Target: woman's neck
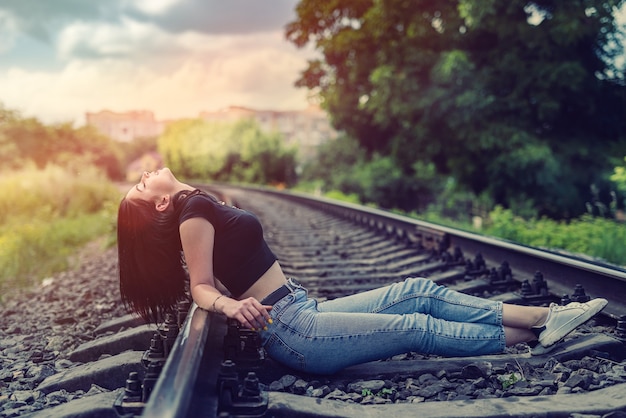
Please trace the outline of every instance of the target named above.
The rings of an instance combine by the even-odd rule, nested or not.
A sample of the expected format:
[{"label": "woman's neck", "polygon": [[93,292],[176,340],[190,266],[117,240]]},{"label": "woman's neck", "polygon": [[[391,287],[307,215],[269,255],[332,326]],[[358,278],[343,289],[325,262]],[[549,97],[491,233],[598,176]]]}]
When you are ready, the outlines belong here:
[{"label": "woman's neck", "polygon": [[175,194],[182,191],[192,191],[197,189],[187,184],[180,182],[179,182],[175,185],[174,190],[175,191],[171,194]]}]

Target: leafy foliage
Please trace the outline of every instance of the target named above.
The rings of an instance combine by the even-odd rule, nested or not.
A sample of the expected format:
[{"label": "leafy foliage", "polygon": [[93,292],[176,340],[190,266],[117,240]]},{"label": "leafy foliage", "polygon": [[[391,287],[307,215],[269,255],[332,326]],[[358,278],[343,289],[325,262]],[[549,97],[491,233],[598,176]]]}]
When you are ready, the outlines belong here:
[{"label": "leafy foliage", "polygon": [[[614,193],[613,198],[614,206],[613,210],[621,209],[623,211],[626,206],[626,165],[623,165],[614,167],[614,173],[610,176],[610,180],[614,182],[617,188],[617,193]],[[626,163],[626,157],[624,157],[624,163]]]},{"label": "leafy foliage", "polygon": [[335,126],[357,140],[368,154],[391,158],[404,176],[412,177],[416,162],[433,163],[438,174],[453,176],[456,185],[477,194],[487,193],[502,206],[558,217],[572,217],[583,213],[590,184],[605,184],[615,156],[626,154],[625,84],[623,70],[614,64],[622,42],[612,14],[623,0],[526,1],[420,0],[370,0],[326,1],[302,0],[297,7],[297,20],[287,25],[286,36],[299,47],[313,41],[324,57],[310,62],[297,84],[319,91],[323,103],[331,115]]},{"label": "leafy foliage", "polygon": [[63,217],[72,217],[82,213],[95,213],[103,209],[106,204],[113,198],[117,199],[119,195],[117,188],[111,184],[105,176],[95,168],[86,168],[82,170],[79,176],[69,170],[53,165],[49,165],[44,169],[39,169],[35,167],[27,167],[19,170],[4,172],[0,178],[0,188],[3,192],[3,199],[0,199],[0,225],[12,222],[17,223],[36,218],[45,221]]},{"label": "leafy foliage", "polygon": [[365,397],[368,396],[375,396],[385,398],[390,398],[394,394],[396,390],[393,388],[383,388],[374,394],[371,389],[370,389],[365,388],[361,390],[361,396]]},{"label": "leafy foliage", "polygon": [[568,222],[563,221],[559,222],[545,218],[526,220],[516,215],[510,210],[498,207],[489,214],[489,220],[485,228],[482,232],[488,235],[494,236],[536,247],[552,249],[562,249],[577,254],[584,254],[600,258],[612,263],[626,265],[626,258],[623,251],[623,244],[626,240],[626,224],[609,219],[591,216],[587,214]]},{"label": "leafy foliage", "polygon": [[78,176],[73,172],[55,165],[47,165],[45,169],[39,169],[31,162],[32,166],[4,172],[0,178],[0,186],[5,197],[0,201],[0,294],[4,294],[9,289],[31,284],[38,278],[65,269],[69,266],[68,257],[79,247],[97,237],[106,236],[114,231],[115,219],[115,208],[120,198],[119,190],[96,168],[86,169]]},{"label": "leafy foliage", "polygon": [[152,152],[157,152],[157,141],[158,137],[138,137],[130,141],[117,144],[120,150],[121,157],[120,164],[122,167],[126,167],[132,162],[137,159],[144,158]]},{"label": "leafy foliage", "polygon": [[525,380],[521,374],[516,372],[513,372],[508,375],[504,374],[505,375],[498,375],[498,379],[502,385],[502,390],[506,390],[513,386],[518,382]]},{"label": "leafy foliage", "polygon": [[110,236],[114,230],[115,207],[119,201],[120,192],[109,180],[122,178],[121,150],[118,144],[88,127],[75,128],[68,124],[45,125],[34,118],[24,118],[17,112],[7,109],[0,105],[0,187],[3,192],[3,198],[0,202],[0,295],[6,295],[7,290],[33,284],[35,280],[68,267],[68,258],[77,248],[98,237]]},{"label": "leafy foliage", "polygon": [[388,209],[395,208],[406,210],[417,208],[425,209],[431,202],[436,191],[440,185],[440,181],[436,175],[433,164],[426,164],[418,161],[412,168],[413,173],[407,176],[390,156],[383,156],[377,153],[369,156],[365,152],[355,140],[347,136],[341,136],[335,140],[322,145],[318,151],[318,157],[305,167],[302,176],[303,181],[319,181],[325,190],[335,190],[347,195],[355,195],[361,203],[373,203]]},{"label": "leafy foliage", "polygon": [[169,167],[183,177],[221,181],[242,182],[266,184],[273,183],[292,184],[295,180],[296,150],[287,148],[277,133],[269,134],[262,132],[254,120],[243,120],[233,124],[209,122],[198,119],[179,121],[171,124],[158,141],[158,149]]},{"label": "leafy foliage", "polygon": [[[612,176],[611,175],[611,180],[612,180],[616,183],[619,190],[626,193],[626,165],[624,166],[618,166],[614,168],[614,172]],[[626,163],[626,156],[624,159],[624,163]]]},{"label": "leafy foliage", "polygon": [[121,152],[118,144],[97,132],[91,127],[74,128],[69,123],[46,126],[35,118],[23,118],[17,112],[6,109],[0,105],[0,158],[4,169],[15,169],[23,167],[32,162],[39,168],[43,168],[48,164],[56,164],[78,172],[84,167],[94,166],[98,167],[112,179],[122,179]]}]

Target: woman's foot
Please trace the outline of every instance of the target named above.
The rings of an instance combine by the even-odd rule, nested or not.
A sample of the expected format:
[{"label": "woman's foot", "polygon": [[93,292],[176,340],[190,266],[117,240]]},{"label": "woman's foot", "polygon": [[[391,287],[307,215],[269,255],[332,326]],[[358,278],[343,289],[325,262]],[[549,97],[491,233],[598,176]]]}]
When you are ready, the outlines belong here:
[{"label": "woman's foot", "polygon": [[538,338],[539,343],[544,347],[549,347],[564,338],[565,336],[600,312],[608,303],[607,299],[597,298],[585,303],[573,302],[564,306],[560,306],[554,303],[550,305],[549,312],[545,323],[541,326],[532,327],[531,329]]}]

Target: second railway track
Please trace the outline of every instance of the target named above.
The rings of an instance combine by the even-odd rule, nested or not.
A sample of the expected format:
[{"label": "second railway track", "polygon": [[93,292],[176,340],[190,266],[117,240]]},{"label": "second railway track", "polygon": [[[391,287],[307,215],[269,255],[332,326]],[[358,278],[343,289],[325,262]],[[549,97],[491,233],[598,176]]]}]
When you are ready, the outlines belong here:
[{"label": "second railway track", "polygon": [[443,228],[384,212],[350,205],[336,205],[320,199],[310,201],[303,196],[220,186],[209,188],[226,201],[259,215],[268,241],[287,275],[297,278],[309,291],[309,295],[322,301],[386,285],[410,277],[426,277],[463,292],[515,303],[544,305],[564,299],[581,300],[590,297],[604,297],[610,301],[602,316],[583,327],[545,356],[531,356],[527,345],[519,345],[500,355],[465,358],[441,358],[410,353],[392,359],[351,367],[333,376],[307,375],[291,371],[266,358],[253,332],[241,329],[192,305],[187,318],[171,318],[167,327],[151,349],[142,355],[142,367],[131,373],[116,394],[114,416],[209,417],[235,417],[252,416],[277,417],[480,416],[571,416],[575,414],[605,415],[615,411],[626,411],[626,361],[626,273],[623,269]]}]

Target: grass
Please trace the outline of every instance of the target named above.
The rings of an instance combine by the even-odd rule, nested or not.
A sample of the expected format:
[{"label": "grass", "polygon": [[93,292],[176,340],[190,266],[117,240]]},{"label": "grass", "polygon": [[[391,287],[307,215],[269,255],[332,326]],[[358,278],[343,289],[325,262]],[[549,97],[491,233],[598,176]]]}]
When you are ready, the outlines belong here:
[{"label": "grass", "polygon": [[[516,215],[510,210],[496,207],[483,219],[481,227],[476,227],[469,221],[465,222],[444,217],[439,212],[413,213],[396,212],[410,217],[475,233],[499,238],[534,247],[566,252],[598,259],[619,266],[626,266],[626,252],[624,248],[626,241],[626,223],[604,218],[587,215],[568,221],[556,221],[548,218],[532,219],[525,219]],[[332,192],[325,195],[330,198],[359,204],[358,197],[345,195],[340,192]]]},{"label": "grass", "polygon": [[570,221],[556,221],[544,218],[538,219],[525,220],[515,216],[510,211],[497,208],[489,214],[490,216],[483,233],[535,247],[562,250],[575,254],[579,254],[603,260],[616,265],[626,266],[626,254],[623,250],[626,239],[626,224],[610,219],[586,215]]},{"label": "grass", "polygon": [[35,284],[41,279],[70,267],[70,258],[76,251],[87,243],[101,237],[110,242],[114,232],[116,209],[120,194],[116,187],[94,168],[86,168],[78,173],[69,171],[57,166],[49,166],[42,170],[30,167],[15,171],[0,173],[0,187],[4,195],[0,203],[0,295]]}]

